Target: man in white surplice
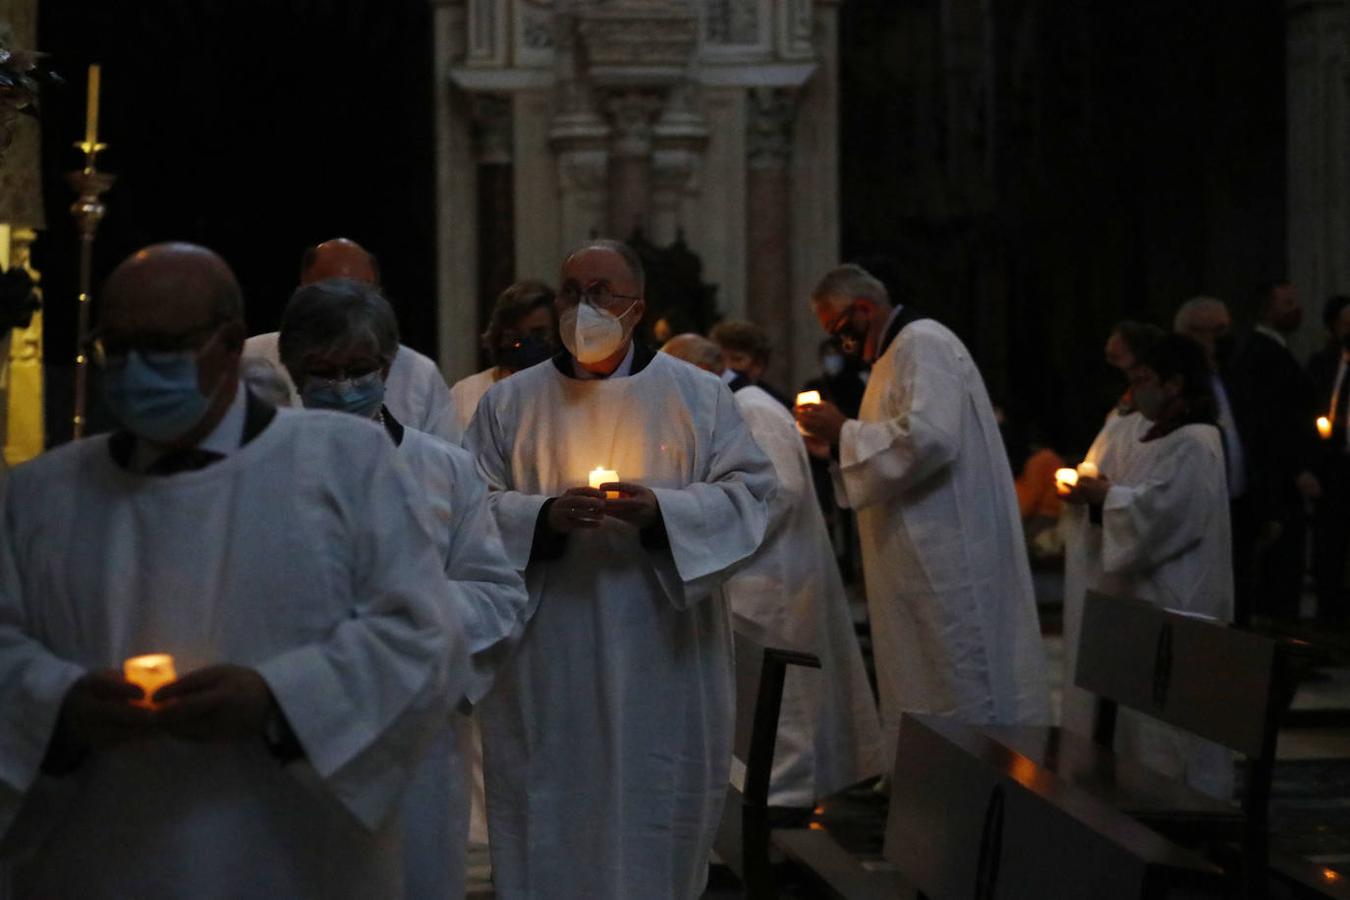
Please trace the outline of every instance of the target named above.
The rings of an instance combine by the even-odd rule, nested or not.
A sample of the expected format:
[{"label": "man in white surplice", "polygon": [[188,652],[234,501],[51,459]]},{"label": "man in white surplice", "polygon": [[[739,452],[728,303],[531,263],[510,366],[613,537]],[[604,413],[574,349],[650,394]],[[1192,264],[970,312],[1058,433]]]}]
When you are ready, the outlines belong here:
[{"label": "man in white surplice", "polygon": [[[447,583],[413,484],[376,427],[350,416],[274,409],[240,387],[238,375],[244,332],[240,291],[226,263],[203,248],[173,244],[147,248],[120,265],[104,287],[101,335],[96,349],[108,405],[126,430],[65,444],[11,473],[0,553],[0,828],[18,896],[105,898],[137,896],[391,897],[402,888],[396,803],[453,690],[462,690],[464,662],[459,630],[445,615]],[[147,698],[120,674],[123,659],[148,652],[172,653],[180,678]]]},{"label": "man in white surplice", "polygon": [[[710,850],[728,781],[733,725],[730,621],[719,587],[731,568],[751,557],[763,539],[775,475],[737,411],[731,392],[715,376],[641,347],[630,337],[644,310],[642,265],[629,247],[599,240],[567,257],[558,295],[562,340],[568,351],[493,385],[479,404],[466,441],[479,458],[510,560],[524,570],[533,613],[518,651],[478,709],[483,736],[494,885],[500,897],[697,898],[704,886]],[[613,472],[596,476],[599,489],[586,486],[595,468]]]},{"label": "man in white surplice", "polygon": [[[400,421],[419,430],[455,444],[461,443],[463,430],[449,388],[436,363],[428,357],[401,344],[392,363],[386,380],[387,404]],[[300,286],[331,278],[351,278],[377,287],[380,282],[380,269],[374,255],[355,242],[345,238],[336,238],[307,249],[301,259]],[[244,348],[244,356],[267,360],[276,368],[289,387],[292,407],[300,405],[299,396],[281,362],[278,350],[278,332],[270,332],[248,337]]]},{"label": "man in white surplice", "polygon": [[845,265],[826,273],[812,294],[814,309],[825,331],[840,338],[846,350],[874,364],[857,420],[849,420],[830,403],[798,407],[798,417],[813,455],[831,459],[838,500],[857,512],[884,727],[892,755],[902,711],[938,714],[973,723],[1044,723],[1049,718],[1045,660],[1012,475],[984,383],[966,348],[950,330],[899,305],[893,308],[885,286],[859,266]]},{"label": "man in white surplice", "polygon": [[780,486],[771,503],[767,538],[752,560],[727,580],[726,591],[734,614],[754,624],[751,633],[771,635],[782,646],[811,653],[821,660],[820,670],[789,666],[783,694],[768,802],[775,807],[812,807],[815,800],[884,771],[878,715],[855,632],[847,597],[813,485],[809,460],[791,413],[774,397],[725,366],[722,346],[697,334],[673,337],[661,350],[726,379],[729,372],[739,384],[732,387],[737,404],[756,441],[773,462]]},{"label": "man in white surplice", "polygon": [[[385,432],[376,438],[393,441],[435,517],[430,527],[443,561],[445,576],[461,588],[447,596],[463,605],[450,610],[453,619],[464,624],[466,645],[474,670],[465,700],[477,703],[490,685],[494,661],[504,656],[511,641],[519,636],[526,599],[521,575],[507,562],[495,522],[488,508],[486,487],[469,452],[400,423],[384,403],[386,376],[399,347],[397,321],[388,303],[375,287],[350,279],[329,279],[298,288],[286,306],[279,338],[280,355],[307,409],[332,409],[375,420]],[[463,898],[469,818],[468,766],[464,751],[470,738],[469,719],[456,711],[438,731],[403,802],[406,896],[418,900]]]}]

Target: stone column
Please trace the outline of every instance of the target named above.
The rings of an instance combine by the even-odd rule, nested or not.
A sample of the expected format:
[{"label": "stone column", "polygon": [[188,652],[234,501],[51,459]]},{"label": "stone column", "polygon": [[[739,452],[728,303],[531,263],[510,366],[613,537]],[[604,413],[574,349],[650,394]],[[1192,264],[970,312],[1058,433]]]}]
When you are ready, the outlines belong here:
[{"label": "stone column", "polygon": [[473,102],[475,148],[478,173],[478,187],[475,207],[479,235],[477,277],[477,315],[475,333],[479,333],[490,316],[495,297],[514,280],[515,267],[514,220],[514,190],[512,104],[510,98],[493,94],[474,94]]},{"label": "stone column", "polygon": [[689,221],[685,213],[700,190],[702,160],[709,138],[706,119],[698,110],[692,95],[692,85],[681,85],[672,90],[665,108],[652,130],[652,156],[651,207],[648,219],[650,239],[658,246],[670,245]]},{"label": "stone column", "polygon": [[[1315,312],[1331,294],[1350,292],[1350,111],[1346,41],[1350,40],[1350,3],[1345,0],[1288,0],[1287,25],[1288,273],[1309,310]],[[1306,315],[1303,328],[1293,343],[1302,355],[1318,345],[1321,328],[1319,315]]]},{"label": "stone column", "polygon": [[442,371],[451,383],[473,372],[477,361],[477,311],[476,298],[477,224],[471,211],[475,207],[477,167],[475,163],[468,96],[452,86],[451,70],[464,56],[464,0],[433,0],[435,137],[437,148],[437,217],[438,355]]},{"label": "stone column", "polygon": [[612,124],[612,137],[609,164],[609,236],[625,240],[637,230],[650,234],[649,218],[652,141],[652,118],[661,108],[660,98],[653,93],[636,90],[623,90],[609,94],[606,104]]},{"label": "stone column", "polygon": [[609,141],[611,129],[590,106],[575,107],[554,117],[549,136],[549,142],[557,158],[560,211],[559,258],[587,238],[604,235],[608,228]]},{"label": "stone column", "polygon": [[747,261],[747,318],[766,329],[774,350],[766,380],[783,390],[792,390],[790,362],[794,337],[791,252],[792,216],[790,167],[792,158],[792,135],[795,112],[794,90],[781,88],[752,88],[749,92],[747,143],[747,194],[746,209]]}]

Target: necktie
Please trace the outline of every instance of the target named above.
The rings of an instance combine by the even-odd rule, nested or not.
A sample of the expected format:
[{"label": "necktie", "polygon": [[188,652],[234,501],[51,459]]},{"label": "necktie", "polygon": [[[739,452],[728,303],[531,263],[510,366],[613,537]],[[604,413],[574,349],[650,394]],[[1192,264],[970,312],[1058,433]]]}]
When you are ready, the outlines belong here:
[{"label": "necktie", "polygon": [[160,476],[198,470],[224,458],[223,454],[192,447],[169,452],[150,465],[146,471],[147,474]]}]

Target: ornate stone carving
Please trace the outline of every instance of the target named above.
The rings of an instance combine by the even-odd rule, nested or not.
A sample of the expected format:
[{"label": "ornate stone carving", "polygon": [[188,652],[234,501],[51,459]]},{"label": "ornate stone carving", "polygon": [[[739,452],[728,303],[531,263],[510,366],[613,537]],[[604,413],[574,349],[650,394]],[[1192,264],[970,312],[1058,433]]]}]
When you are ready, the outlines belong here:
[{"label": "ornate stone carving", "polygon": [[704,37],[709,44],[724,45],[758,45],[761,39],[761,24],[759,0],[705,0]]},{"label": "ornate stone carving", "polygon": [[477,93],[470,96],[474,127],[474,132],[477,161],[481,164],[510,164],[513,158],[513,122],[512,103],[509,97],[492,94]]},{"label": "ornate stone carving", "polygon": [[611,120],[613,131],[613,153],[618,156],[648,156],[651,151],[652,125],[655,116],[663,107],[663,99],[657,92],[636,90],[620,90],[607,93],[605,104]]},{"label": "ornate stone carving", "polygon": [[577,10],[577,35],[593,70],[602,70],[607,67],[682,68],[691,58],[698,43],[699,27],[697,15],[687,4],[678,0],[631,0],[623,5],[602,3]]},{"label": "ornate stone carving", "polygon": [[796,93],[793,89],[757,87],[748,90],[747,149],[748,166],[753,169],[785,169],[792,161],[793,127],[796,114]]}]

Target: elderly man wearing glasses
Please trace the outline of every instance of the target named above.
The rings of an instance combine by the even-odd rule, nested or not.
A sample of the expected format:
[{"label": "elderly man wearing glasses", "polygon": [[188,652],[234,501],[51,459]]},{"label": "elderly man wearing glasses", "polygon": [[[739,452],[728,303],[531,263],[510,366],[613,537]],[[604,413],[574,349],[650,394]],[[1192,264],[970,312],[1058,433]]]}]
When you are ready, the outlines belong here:
[{"label": "elderly man wearing glasses", "polygon": [[[0,852],[10,853],[15,896],[108,898],[146,895],[389,897],[402,884],[395,808],[424,743],[444,716],[446,697],[465,688],[461,631],[442,611],[450,602],[420,497],[389,442],[368,439],[374,429],[349,417],[276,411],[239,384],[244,309],[238,284],[225,261],[202,247],[173,243],[146,248],[118,266],[105,285],[99,351],[108,403],[125,430],[68,443],[13,471],[5,498],[0,546]],[[123,678],[123,661],[147,653],[172,655],[179,678],[153,692]]]},{"label": "elderly man wearing glasses", "polygon": [[635,344],[631,336],[644,311],[642,265],[631,249],[615,241],[594,241],[566,257],[557,300],[564,353],[493,385],[480,402],[465,443],[478,454],[510,560],[525,571],[532,615],[519,649],[480,708],[494,881],[498,896],[572,898],[699,897],[706,879],[709,853],[728,779],[733,725],[730,627],[721,586],[730,569],[750,558],[762,541],[775,477],[720,378]]},{"label": "elderly man wearing glasses", "polygon": [[[306,408],[336,410],[378,422],[380,429],[368,428],[374,439],[395,445],[431,510],[430,528],[444,565],[444,576],[455,585],[449,619],[462,624],[474,671],[462,698],[471,705],[488,691],[496,661],[522,632],[526,597],[520,573],[507,562],[496,525],[488,509],[486,488],[468,451],[400,423],[384,404],[385,382],[400,344],[394,311],[376,287],[362,281],[338,278],[316,282],[299,288],[287,304],[279,335],[279,354]],[[457,712],[439,729],[403,803],[406,896],[413,898],[462,898],[465,888],[465,857],[469,819],[468,766],[461,749],[469,737],[469,719]]]}]

